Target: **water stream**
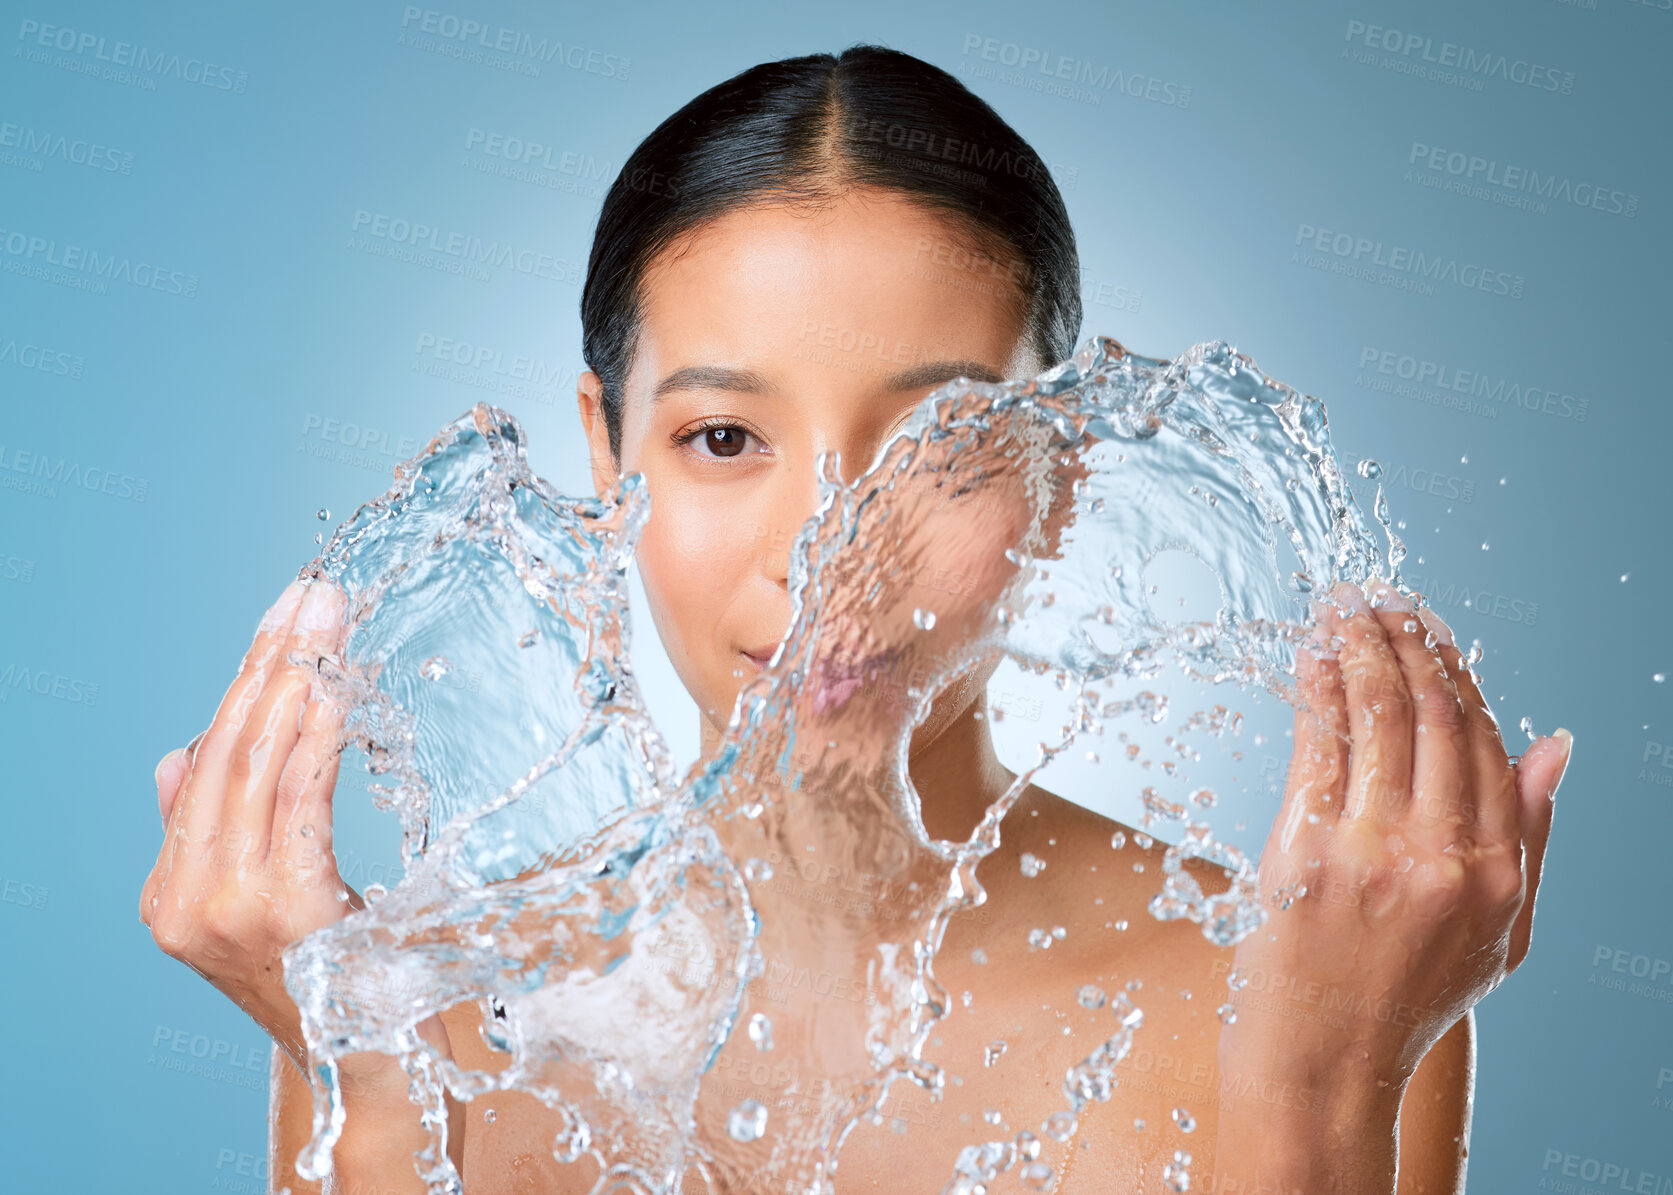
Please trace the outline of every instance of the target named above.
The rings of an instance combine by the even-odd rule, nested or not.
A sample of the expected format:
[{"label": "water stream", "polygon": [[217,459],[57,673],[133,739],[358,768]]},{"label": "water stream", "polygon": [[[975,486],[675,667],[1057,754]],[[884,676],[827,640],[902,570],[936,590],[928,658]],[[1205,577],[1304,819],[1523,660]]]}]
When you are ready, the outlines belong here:
[{"label": "water stream", "polygon": [[[315,1131],[299,1169],[319,1178],[342,1122],[336,1060],[361,1049],[401,1055],[433,1117],[431,1148],[416,1160],[435,1193],[460,1190],[444,1144],[443,1084],[463,1099],[512,1088],[540,1098],[556,1114],[555,1155],[602,1165],[598,1189],[678,1192],[683,1175],[747,1173],[760,1191],[825,1192],[845,1138],[903,1082],[934,1092],[948,1080],[924,1048],[955,1002],[936,977],[937,951],[949,919],[986,899],[975,866],[997,846],[1006,812],[1041,766],[1073,745],[1165,714],[1163,698],[1108,699],[1112,687],[1167,674],[1294,698],[1294,665],[1311,598],[1339,580],[1397,579],[1403,553],[1379,489],[1371,523],[1362,518],[1331,451],[1324,404],[1272,380],[1223,342],[1200,344],[1173,361],[1145,358],[1102,338],[1029,383],[942,386],[851,485],[826,464],[820,504],[794,547],[792,624],[770,666],[743,686],[721,749],[680,776],[644,705],[629,659],[628,573],[650,498],[636,474],[608,500],[561,495],[528,469],[525,432],[509,413],[481,403],[449,425],[330,537],[314,567],[350,595],[345,652],[318,667],[349,714],[344,743],[372,771],[377,803],[400,820],[404,878],[344,920],[291,946],[285,972],[314,1057]],[[942,688],[998,657],[1055,681],[1073,713],[966,842],[930,839],[904,764],[912,730]],[[1149,915],[1195,922],[1211,943],[1230,946],[1267,918],[1251,860],[1217,838],[1207,800],[1160,776],[1145,793],[1147,815],[1174,828]],[[1069,1140],[1087,1104],[1107,1098],[1119,1063],[1143,1032],[1142,990],[1081,999],[1099,1018],[1054,1114],[1017,1132],[974,1123],[947,1189],[974,1193],[1003,1172],[1039,1166],[1040,1136]],[[1189,551],[1220,580],[1213,619],[1167,622],[1146,598],[1145,566],[1162,551]],[[413,1026],[462,1001],[475,1001],[506,1066],[489,1074],[438,1057]],[[787,1099],[699,1098],[725,1057],[795,1059]],[[876,900],[809,901],[774,883],[774,861],[828,876],[866,876]],[[1181,863],[1195,857],[1225,867],[1231,885],[1209,896]],[[339,800],[363,795],[345,764]],[[1194,724],[1228,734],[1224,709]]]}]

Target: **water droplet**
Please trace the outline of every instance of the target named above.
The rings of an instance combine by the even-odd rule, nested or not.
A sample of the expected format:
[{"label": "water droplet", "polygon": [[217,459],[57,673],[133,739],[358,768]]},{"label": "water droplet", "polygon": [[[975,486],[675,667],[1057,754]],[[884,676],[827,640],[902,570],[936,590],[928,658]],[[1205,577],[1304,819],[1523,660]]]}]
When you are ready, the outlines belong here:
[{"label": "water droplet", "polygon": [[765,1132],[768,1114],[766,1107],[756,1100],[746,1100],[731,1110],[728,1119],[728,1132],[733,1139],[742,1142],[751,1142],[759,1139]]},{"label": "water droplet", "polygon": [[367,886],[362,894],[365,904],[369,907],[384,897],[387,893],[385,886],[379,883],[372,883]]},{"label": "water droplet", "polygon": [[1123,831],[1117,830],[1111,836],[1110,844],[1113,849],[1122,849],[1126,843],[1126,836]]},{"label": "water droplet", "polygon": [[316,516],[320,521],[326,521],[330,519],[331,513],[328,508],[323,507],[318,509]]},{"label": "water droplet", "polygon": [[1235,1007],[1229,1003],[1224,1003],[1217,1008],[1217,1015],[1222,1023],[1229,1025],[1235,1022],[1237,1018],[1237,1013]]},{"label": "water droplet", "polygon": [[452,666],[449,660],[444,655],[437,655],[431,657],[424,662],[420,669],[420,673],[425,679],[433,681],[439,680],[449,672]]},{"label": "water droplet", "polygon": [[1033,1133],[1027,1130],[1022,1130],[1017,1134],[1016,1145],[1018,1156],[1025,1161],[1031,1161],[1039,1158],[1043,1147],[1038,1137]]},{"label": "water droplet", "polygon": [[484,1110],[484,1120],[488,1123],[492,1123],[497,1119],[497,1114],[494,1108],[489,1107]]},{"label": "water droplet", "polygon": [[770,1019],[766,1014],[758,1012],[752,1015],[748,1023],[748,1036],[760,1051],[770,1051],[773,1047],[772,1025]]},{"label": "water droplet", "polygon": [[1049,948],[1053,940],[1051,934],[1040,928],[1031,929],[1028,935],[1028,941],[1031,949],[1035,950]]},{"label": "water droplet", "polygon": [[1527,735],[1530,741],[1533,741],[1536,737],[1533,731],[1533,723],[1531,717],[1525,715],[1520,721],[1519,725],[1521,730]]},{"label": "water droplet", "polygon": [[1043,1162],[1036,1161],[1028,1164],[1022,1171],[1023,1182],[1031,1189],[1044,1191],[1050,1187],[1053,1176],[1053,1172],[1050,1166]]},{"label": "water droplet", "polygon": [[1232,991],[1240,990],[1246,986],[1248,982],[1247,976],[1240,970],[1234,967],[1228,975],[1227,980],[1228,986]]},{"label": "water droplet", "polygon": [[1153,839],[1145,833],[1137,832],[1134,836],[1134,843],[1142,850],[1149,850],[1154,843]]},{"label": "water droplet", "polygon": [[1096,1010],[1101,1008],[1105,1005],[1107,998],[1106,994],[1101,988],[1094,984],[1089,983],[1082,986],[1077,993],[1077,1001],[1081,1006],[1090,1010]]},{"label": "water droplet", "polygon": [[1484,541],[1481,545],[1481,550],[1486,551],[1490,550],[1490,544]]},{"label": "water droplet", "polygon": [[1144,1132],[1146,1125],[1146,1121],[1141,1118],[1135,1118],[1133,1123],[1135,1132]]},{"label": "water droplet", "polygon": [[745,877],[752,882],[764,882],[769,881],[773,878],[774,872],[770,863],[760,858],[752,858],[747,860],[743,869]]},{"label": "water droplet", "polygon": [[1006,1051],[1007,1043],[1002,1040],[996,1040],[988,1044],[984,1052],[984,1065],[990,1068],[996,1064]]},{"label": "water droplet", "polygon": [[300,827],[300,835],[305,838],[313,836],[314,831],[311,824],[305,824]]},{"label": "water droplet", "polygon": [[1296,571],[1291,573],[1290,582],[1291,586],[1296,592],[1305,594],[1313,592],[1314,584],[1308,573],[1301,571]]},{"label": "water droplet", "polygon": [[1002,1122],[1003,1118],[1002,1113],[996,1109],[984,1109],[982,1116],[983,1120],[988,1124],[997,1126]]},{"label": "water droplet", "polygon": [[1026,852],[1021,856],[1020,869],[1023,876],[1029,878],[1037,877],[1047,864],[1031,853]]},{"label": "water droplet", "polygon": [[1070,1139],[1078,1127],[1077,1117],[1071,1112],[1065,1110],[1053,1113],[1042,1126],[1042,1132],[1056,1140],[1062,1142]]},{"label": "water droplet", "polygon": [[1188,1133],[1194,1131],[1196,1124],[1193,1116],[1183,1107],[1176,1107],[1172,1113],[1172,1117],[1181,1132]]},{"label": "water droplet", "polygon": [[919,608],[914,610],[913,617],[914,624],[921,630],[930,630],[935,626],[936,616],[934,612]]},{"label": "water droplet", "polygon": [[1666,673],[1657,672],[1652,675],[1653,682],[1659,684],[1664,682],[1666,678]]},{"label": "water droplet", "polygon": [[1126,931],[1130,923],[1125,919],[1119,919],[1114,924],[1114,928],[1118,931]]},{"label": "water droplet", "polygon": [[985,965],[988,961],[988,957],[982,948],[977,947],[972,950],[971,954],[972,962],[978,965]]},{"label": "water droplet", "polygon": [[1376,461],[1371,459],[1366,459],[1359,462],[1358,473],[1362,478],[1373,479],[1380,477],[1382,473],[1381,465]]}]

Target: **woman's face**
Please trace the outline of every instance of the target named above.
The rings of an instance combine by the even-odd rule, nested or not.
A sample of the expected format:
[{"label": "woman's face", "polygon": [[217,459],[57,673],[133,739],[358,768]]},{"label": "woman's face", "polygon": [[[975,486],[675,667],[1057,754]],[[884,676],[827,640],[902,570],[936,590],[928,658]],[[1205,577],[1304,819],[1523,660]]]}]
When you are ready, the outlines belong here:
[{"label": "woman's face", "polygon": [[[826,208],[766,205],[731,212],[706,224],[652,262],[640,285],[640,335],[625,384],[619,465],[611,458],[597,375],[584,372],[579,389],[597,493],[609,493],[619,474],[644,473],[652,505],[636,554],[655,624],[677,672],[703,712],[706,743],[723,727],[740,686],[767,662],[791,621],[788,575],[792,543],[817,501],[816,458],[839,452],[844,480],[853,480],[924,396],[958,375],[995,382],[1039,369],[1026,353],[1020,292],[1007,266],[979,253],[946,219],[891,192],[852,190]],[[979,695],[979,685],[956,689],[959,711],[939,699],[931,721],[945,725]]]}]

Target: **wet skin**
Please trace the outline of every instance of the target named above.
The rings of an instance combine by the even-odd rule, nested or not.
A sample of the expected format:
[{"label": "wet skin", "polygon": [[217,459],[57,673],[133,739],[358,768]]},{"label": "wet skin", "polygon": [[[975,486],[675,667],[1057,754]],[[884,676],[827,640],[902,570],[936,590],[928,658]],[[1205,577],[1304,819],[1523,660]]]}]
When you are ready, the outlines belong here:
[{"label": "wet skin", "polygon": [[[1490,909],[1447,957],[1419,952],[1363,972],[1415,1014],[1402,1034],[1382,1023],[1302,1030],[1253,1000],[1238,1021],[1247,1049],[1228,1050],[1217,1015],[1233,951],[1210,946],[1190,923],[1156,923],[1144,907],[1158,886],[1160,848],[1109,847],[1118,824],[1033,787],[1007,817],[1001,847],[977,869],[990,901],[954,918],[943,943],[936,974],[955,1001],[926,1054],[963,1080],[938,1103],[898,1083],[880,1125],[858,1129],[843,1152],[837,1190],[940,1191],[960,1146],[1032,1130],[1063,1104],[1062,1077],[1111,1027],[1074,1003],[1078,987],[1093,981],[1112,994],[1134,977],[1145,1021],[1112,1099],[1089,1107],[1071,1151],[1043,1137],[1041,1159],[1066,1178],[1058,1191],[1162,1190],[1161,1168],[1179,1147],[1191,1150],[1196,1187],[1212,1168],[1220,1081],[1229,1075],[1284,1135],[1303,1114],[1353,1103],[1325,1087],[1327,1068],[1296,1071],[1288,1054],[1336,1058],[1353,1049],[1376,1066],[1389,1095],[1308,1129],[1366,1133],[1364,1174],[1393,1164],[1378,1154],[1400,1108],[1399,1192],[1460,1190],[1473,1064],[1471,1002],[1527,951],[1527,917],[1544,843],[1538,801],[1560,773],[1559,744],[1541,739],[1509,782],[1479,693],[1445,647],[1427,666],[1403,616],[1388,608],[1335,624],[1345,651],[1304,676],[1320,716],[1300,715],[1283,820],[1299,809],[1360,818],[1378,752],[1414,759],[1411,731],[1358,730],[1356,720],[1378,697],[1359,677],[1452,700],[1445,751],[1380,807],[1378,827],[1397,823],[1410,841],[1429,834],[1447,895]],[[643,471],[654,504],[637,556],[659,636],[701,712],[704,751],[715,747],[740,684],[757,671],[789,623],[789,546],[816,501],[815,457],[837,451],[851,480],[923,397],[951,377],[1022,378],[1044,367],[1026,352],[1017,295],[1000,270],[971,265],[970,243],[941,217],[895,196],[851,191],[820,211],[768,206],[723,215],[659,257],[642,283],[642,327],[626,390],[620,458],[609,450],[596,375],[583,374],[578,399],[598,493],[609,493],[620,474]],[[912,737],[910,769],[931,837],[962,840],[1014,777],[996,758],[986,724],[985,671],[943,695]],[[562,1167],[549,1156],[554,1118],[532,1098],[498,1094],[473,1101],[462,1119],[464,1172],[470,1193],[587,1190],[597,1170],[590,1161]],[[1418,785],[1489,789],[1494,812],[1463,852],[1442,846],[1443,830],[1417,825]],[[274,1167],[300,1193],[288,1163],[308,1134],[308,1089],[294,1065],[278,1067]],[[476,1006],[461,1006],[440,1016],[453,1056],[464,1066],[496,1071],[505,1061],[482,1044]],[[1315,933],[1364,943],[1366,910],[1325,908],[1338,885],[1320,883],[1321,899],[1304,902]],[[1330,863],[1405,898],[1367,846]],[[1253,941],[1240,957],[1270,974],[1302,974],[1310,964]],[[1490,857],[1492,892],[1451,883],[1465,855]],[[1515,901],[1496,845],[1511,835],[1532,872],[1517,871]],[[1267,880],[1314,848],[1294,841],[1268,848]],[[157,778],[165,816],[187,765],[173,756]],[[1061,925],[1067,933],[1048,950],[1030,950],[1029,929]],[[1410,977],[1426,967],[1458,978],[1446,991],[1431,991]],[[1189,1137],[1175,1130],[1170,1113],[1184,1105],[1197,1121]],[[1438,913],[1425,907],[1413,933],[1429,942]],[[1022,876],[1024,851],[1048,861],[1040,876]],[[982,1064],[993,1041],[1008,1043],[998,1067]],[[289,695],[273,715],[279,724],[302,700]],[[1226,1137],[1245,1143],[1245,1111]],[[1016,1168],[993,1189],[1021,1189]],[[739,1072],[725,1098],[756,1080]],[[1004,1116],[997,1128],[981,1119],[990,1107]],[[763,1104],[783,1080],[767,1075]],[[1488,960],[1474,970],[1453,957]]]}]

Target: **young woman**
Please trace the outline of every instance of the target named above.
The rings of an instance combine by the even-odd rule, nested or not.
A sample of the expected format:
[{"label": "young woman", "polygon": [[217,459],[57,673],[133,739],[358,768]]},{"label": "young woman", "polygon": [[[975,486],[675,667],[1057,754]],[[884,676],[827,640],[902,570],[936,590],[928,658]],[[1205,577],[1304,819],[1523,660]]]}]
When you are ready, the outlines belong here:
[{"label": "young woman", "polygon": [[[1196,1190],[1461,1192],[1473,1078],[1472,1005],[1520,962],[1528,947],[1535,890],[1570,736],[1561,730],[1510,762],[1491,713],[1443,622],[1394,594],[1340,585],[1319,623],[1340,650],[1302,650],[1298,675],[1312,712],[1298,715],[1285,803],[1261,861],[1263,891],[1305,876],[1308,893],[1231,952],[1144,913],[1159,880],[1161,847],[1110,849],[1115,823],[1033,787],[1006,817],[1001,847],[978,870],[990,900],[949,924],[935,971],[946,990],[980,994],[938,1026],[927,1055],[958,1077],[939,1102],[897,1083],[882,1124],[856,1130],[840,1154],[837,1190],[940,1191],[962,1146],[1014,1134],[1061,1107],[1063,1076],[1089,1049],[1057,999],[1066,985],[1143,978],[1145,1025],[1110,1100],[1089,1106],[1073,1143],[1039,1142],[1053,1191],[1162,1191],[1184,1148]],[[1081,317],[1075,243],[1061,197],[1037,154],[985,104],[944,71],[894,50],[863,47],[760,65],[702,94],[657,128],[626,162],[600,213],[582,304],[586,364],[577,396],[599,494],[625,473],[644,472],[653,505],[637,556],[658,633],[701,712],[704,751],[717,745],[739,687],[765,665],[790,622],[789,547],[816,500],[815,457],[836,452],[851,479],[930,391],[954,377],[997,380],[1030,376],[1073,351]],[[342,596],[328,586],[292,584],[268,614],[208,732],[158,765],[158,798],[168,834],[140,903],[156,941],[243,1006],[275,1039],[272,1184],[304,1192],[291,1164],[310,1133],[305,1044],[281,980],[283,947],[361,905],[337,874],[328,849],[336,722],[286,655],[333,647]],[[996,758],[985,717],[988,669],[943,692],[911,737],[909,768],[931,838],[964,840],[1014,777]],[[450,1145],[470,1195],[589,1190],[597,1165],[552,1160],[553,1117],[537,1101],[503,1093],[451,1108]],[[421,1190],[410,1157],[427,1140],[395,1063],[364,1054],[343,1070],[349,1124],[335,1155],[347,1191]],[[483,1045],[476,1007],[462,1005],[424,1024],[425,1037],[468,1067],[496,1071],[505,1060]],[[728,1076],[725,1055],[702,1096],[724,1112],[753,1081],[747,1067]],[[1230,1027],[1216,1014],[1231,966],[1257,979]],[[1031,950],[1027,930],[1044,923],[1067,930],[1051,951]],[[982,1081],[997,1041],[1008,1042],[1003,1084]],[[716,1189],[751,1189],[749,1175],[726,1173]],[[1044,873],[1024,877],[1023,855],[1048,860]]]}]

